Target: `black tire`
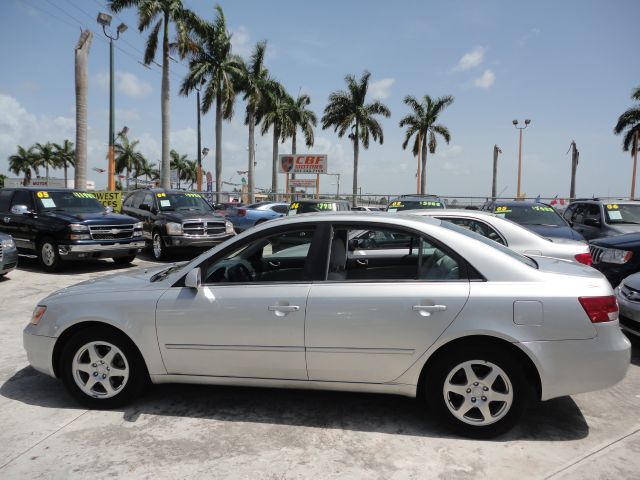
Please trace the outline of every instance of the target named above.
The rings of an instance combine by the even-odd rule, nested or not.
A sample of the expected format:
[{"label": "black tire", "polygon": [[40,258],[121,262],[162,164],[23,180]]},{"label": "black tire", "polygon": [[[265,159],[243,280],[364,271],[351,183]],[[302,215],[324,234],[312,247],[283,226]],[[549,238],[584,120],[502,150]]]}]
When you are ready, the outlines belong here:
[{"label": "black tire", "polygon": [[[69,392],[77,401],[88,408],[97,409],[113,409],[124,405],[140,395],[149,382],[149,377],[147,369],[141,355],[130,339],[123,334],[112,329],[101,327],[92,327],[80,331],[71,337],[64,346],[60,358],[59,370],[61,379]],[[101,382],[105,382],[104,378],[100,381],[102,374],[109,375],[106,379],[114,390],[113,396],[109,396],[105,388],[97,384],[92,390],[94,395],[90,395],[81,388],[76,380],[77,374],[80,382],[90,379],[94,376]],[[86,372],[74,372],[74,362],[77,354],[81,360],[87,360],[86,368],[92,370],[93,374]],[[97,343],[96,349],[98,362],[93,363],[85,347],[93,342]],[[100,361],[107,358],[111,349],[105,343],[115,347],[119,352],[112,361],[107,360],[106,365],[99,365]],[[129,372],[126,380],[117,375],[113,375],[107,370],[120,368]]]},{"label": "black tire", "polygon": [[155,230],[152,235],[151,246],[151,253],[155,260],[165,260],[168,256],[167,248],[165,244],[161,234],[159,230]]},{"label": "black tire", "polygon": [[112,259],[116,264],[121,265],[126,265],[130,264],[135,260],[136,256],[135,254],[133,255],[123,256],[119,257],[115,257]]},{"label": "black tire", "polygon": [[38,242],[37,247],[37,255],[38,261],[42,269],[49,273],[59,272],[62,268],[63,261],[59,254],[57,243],[52,237],[45,237]]},{"label": "black tire", "polygon": [[[522,367],[514,356],[491,345],[475,345],[459,350],[450,350],[437,357],[428,367],[425,373],[423,394],[431,415],[438,420],[446,427],[460,435],[475,438],[491,438],[507,432],[517,423],[532,395],[532,391],[527,381]],[[478,384],[467,379],[463,368],[458,369],[463,363],[475,361],[472,365],[473,374],[477,375]],[[481,382],[492,372],[497,373],[500,369],[506,376],[506,382],[502,374],[488,387]],[[452,392],[445,394],[445,381],[448,388],[463,387],[462,395]],[[511,401],[497,400],[499,394],[507,394],[511,392]],[[488,419],[476,405],[484,407],[485,403],[489,408]],[[457,409],[459,416],[464,416],[465,420],[460,418],[450,409]],[[491,370],[490,364],[499,368]],[[497,401],[491,401],[492,395]],[[485,387],[490,391],[485,393]]]}]

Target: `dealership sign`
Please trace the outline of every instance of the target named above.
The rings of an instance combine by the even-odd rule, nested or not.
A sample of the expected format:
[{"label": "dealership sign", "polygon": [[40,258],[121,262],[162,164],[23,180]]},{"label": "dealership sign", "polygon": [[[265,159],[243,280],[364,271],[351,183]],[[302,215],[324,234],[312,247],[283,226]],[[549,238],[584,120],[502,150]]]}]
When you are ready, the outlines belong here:
[{"label": "dealership sign", "polygon": [[291,179],[288,184],[292,187],[299,188],[315,188],[316,186],[316,180],[314,179],[301,179],[295,178],[297,179]]},{"label": "dealership sign", "polygon": [[295,173],[318,174],[322,174],[327,173],[327,154],[311,154],[295,155],[281,154],[279,157],[278,167],[280,173]]}]

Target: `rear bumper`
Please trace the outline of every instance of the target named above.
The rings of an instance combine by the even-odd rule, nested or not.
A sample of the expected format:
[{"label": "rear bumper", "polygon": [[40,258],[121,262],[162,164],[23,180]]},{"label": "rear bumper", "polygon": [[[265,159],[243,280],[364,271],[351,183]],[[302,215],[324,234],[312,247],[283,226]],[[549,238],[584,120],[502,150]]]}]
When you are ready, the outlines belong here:
[{"label": "rear bumper", "polygon": [[30,331],[33,327],[30,323],[23,331],[23,345],[27,354],[28,361],[34,369],[51,377],[55,377],[52,365],[52,357],[53,349],[55,344],[56,338],[32,334]]},{"label": "rear bumper", "polygon": [[17,249],[13,248],[14,249],[5,249],[0,260],[0,274],[6,273],[16,268],[18,260],[18,253]]},{"label": "rear bumper", "polygon": [[234,236],[234,234],[225,234],[210,236],[192,236],[188,235],[176,236],[165,236],[163,239],[166,246],[171,248],[192,247],[210,248],[219,244]]},{"label": "rear bumper", "polygon": [[597,336],[593,339],[579,340],[544,341],[526,342],[519,344],[536,360],[542,386],[541,399],[546,400],[557,397],[604,389],[613,386],[624,378],[630,362],[631,344],[621,330],[618,321],[605,324],[596,325]]}]

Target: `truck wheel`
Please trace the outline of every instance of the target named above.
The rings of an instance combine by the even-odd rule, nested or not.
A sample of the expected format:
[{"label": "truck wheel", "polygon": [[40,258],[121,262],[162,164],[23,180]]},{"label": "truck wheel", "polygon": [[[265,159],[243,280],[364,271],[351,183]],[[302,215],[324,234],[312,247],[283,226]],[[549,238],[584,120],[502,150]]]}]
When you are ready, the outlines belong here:
[{"label": "truck wheel", "polygon": [[152,252],[154,259],[159,260],[164,260],[167,256],[167,250],[159,231],[154,231],[152,238]]},{"label": "truck wheel", "polygon": [[121,265],[127,265],[131,263],[135,260],[136,256],[137,255],[127,255],[129,256],[114,257],[113,260],[116,264]]},{"label": "truck wheel", "polygon": [[46,237],[38,243],[38,248],[37,252],[38,260],[43,270],[50,273],[56,272],[61,270],[63,261],[60,257],[56,240],[49,237]]}]

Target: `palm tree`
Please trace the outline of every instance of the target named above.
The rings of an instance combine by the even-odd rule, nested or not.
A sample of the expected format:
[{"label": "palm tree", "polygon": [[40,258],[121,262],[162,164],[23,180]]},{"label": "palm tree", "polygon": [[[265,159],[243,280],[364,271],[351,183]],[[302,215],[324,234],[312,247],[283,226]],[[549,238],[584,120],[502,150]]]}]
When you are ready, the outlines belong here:
[{"label": "palm tree", "polygon": [[[65,139],[62,145],[55,143],[53,145],[54,149],[55,161],[56,167],[62,167],[64,171],[64,176],[65,188],[69,187],[68,186],[68,179],[67,172],[68,166],[75,166],[75,154],[76,154],[73,143],[67,139]],[[76,188],[82,188],[77,186],[76,186]]]},{"label": "palm tree", "polygon": [[125,187],[128,192],[129,188],[129,179],[133,170],[138,170],[142,162],[146,160],[143,154],[136,149],[140,141],[136,140],[130,141],[127,136],[123,134],[119,134],[118,137],[120,141],[114,145],[115,161],[115,170],[117,174],[120,174],[126,170],[126,182]]},{"label": "palm tree", "polygon": [[38,167],[34,152],[34,147],[32,146],[27,149],[21,146],[17,146],[17,153],[9,157],[9,170],[13,173],[17,175],[24,173],[24,178],[23,185],[27,186],[31,180],[31,171],[33,168],[38,175]]},{"label": "palm tree", "polygon": [[[618,118],[618,122],[614,128],[614,133],[618,135],[626,131],[623,140],[623,151],[627,151],[631,150],[631,154],[633,159],[632,178],[630,198],[635,199],[635,186],[638,150],[640,150],[640,103],[628,109]],[[640,87],[636,87],[632,92],[631,98],[636,101],[640,101]]]},{"label": "palm tree", "polygon": [[184,165],[182,173],[182,179],[190,183],[190,189],[193,190],[194,184],[197,180],[197,160],[190,160],[184,157]]},{"label": "palm tree", "polygon": [[145,157],[140,162],[136,167],[134,174],[136,178],[144,175],[147,181],[153,180],[158,178],[159,173],[156,167],[156,164],[147,160]]},{"label": "palm tree", "polygon": [[[297,148],[297,133],[298,127],[302,130],[306,147],[312,147],[314,143],[314,133],[313,129],[317,124],[317,118],[314,112],[306,108],[310,103],[310,97],[306,94],[299,94],[293,103],[292,115],[293,121],[293,129],[291,132],[287,132],[292,140],[292,154],[295,156]],[[292,174],[291,178],[295,178],[295,174]]]},{"label": "palm tree", "polygon": [[436,123],[441,112],[447,107],[453,103],[454,99],[452,96],[448,96],[440,97],[434,100],[429,95],[425,95],[421,104],[414,96],[406,96],[403,102],[412,109],[412,113],[405,116],[399,123],[400,127],[408,126],[402,148],[406,148],[412,136],[416,135],[412,151],[415,156],[422,152],[421,165],[420,193],[424,194],[426,190],[426,177],[427,143],[430,154],[435,154],[437,146],[437,135],[441,135],[448,145],[450,141],[450,135],[449,131],[445,126]]},{"label": "palm tree", "polygon": [[358,82],[353,75],[347,75],[345,79],[347,86],[347,91],[337,91],[330,94],[329,103],[325,108],[322,120],[322,128],[325,129],[333,126],[339,137],[343,137],[346,132],[350,130],[349,138],[353,141],[354,155],[353,194],[353,205],[355,206],[358,187],[357,173],[358,174],[359,147],[360,141],[366,150],[369,146],[370,138],[383,144],[383,131],[378,121],[374,116],[379,115],[390,117],[390,110],[378,100],[371,103],[365,103],[369,80],[371,74],[366,70]]},{"label": "palm tree", "polygon": [[[170,116],[169,112],[170,104],[170,91],[169,74],[170,54],[171,50],[176,50],[181,58],[185,57],[192,45],[188,35],[188,24],[193,16],[191,12],[184,8],[182,0],[110,0],[109,7],[115,14],[127,8],[134,7],[138,12],[138,26],[140,33],[151,27],[151,32],[147,40],[144,58],[145,65],[153,64],[157,49],[160,29],[162,29],[162,70],[161,103],[162,137],[161,184],[162,188],[169,188],[170,179],[169,170],[170,163],[169,154]],[[175,43],[169,43],[169,27],[172,22],[175,26],[177,34]]]},{"label": "palm tree", "polygon": [[261,134],[264,135],[272,128],[273,138],[272,175],[272,184],[271,189],[276,201],[278,194],[278,142],[286,139],[294,130],[294,101],[286,92],[282,86],[275,88],[274,91],[268,92],[260,107],[258,115],[262,120]]},{"label": "palm tree", "polygon": [[231,52],[231,36],[227,29],[224,14],[220,6],[216,5],[217,16],[213,23],[193,17],[190,24],[195,42],[194,50],[190,53],[189,71],[183,81],[180,91],[181,95],[188,95],[195,87],[205,86],[202,100],[201,111],[206,114],[215,102],[216,113],[215,120],[215,134],[216,138],[215,155],[216,201],[220,202],[220,196],[222,177],[222,120],[232,118],[237,86],[240,82],[243,63],[242,59]]},{"label": "palm tree", "polygon": [[260,121],[259,115],[260,109],[268,92],[274,92],[276,88],[275,82],[270,76],[268,71],[264,65],[264,61],[266,49],[266,40],[256,45],[249,61],[243,64],[241,80],[239,86],[244,93],[243,99],[247,102],[246,111],[245,123],[248,127],[248,185],[249,203],[255,202],[255,183],[254,179],[255,173],[255,127]]},{"label": "palm tree", "polygon": [[187,155],[181,155],[173,149],[170,151],[171,163],[171,169],[176,170],[178,175],[177,176],[178,179],[177,188],[180,189],[180,180],[186,180],[186,173],[189,167],[188,164],[189,160]]},{"label": "palm tree", "polygon": [[74,167],[74,184],[75,188],[86,188],[87,158],[87,121],[88,99],[88,57],[93,34],[89,29],[81,30],[80,38],[75,49],[75,81],[76,103],[76,142]]},{"label": "palm tree", "polygon": [[54,151],[53,146],[50,142],[45,143],[47,144],[35,143],[34,155],[36,160],[36,164],[40,167],[45,167],[47,182],[49,179],[49,167],[56,168],[56,160]]}]

